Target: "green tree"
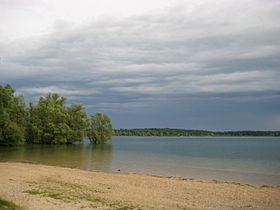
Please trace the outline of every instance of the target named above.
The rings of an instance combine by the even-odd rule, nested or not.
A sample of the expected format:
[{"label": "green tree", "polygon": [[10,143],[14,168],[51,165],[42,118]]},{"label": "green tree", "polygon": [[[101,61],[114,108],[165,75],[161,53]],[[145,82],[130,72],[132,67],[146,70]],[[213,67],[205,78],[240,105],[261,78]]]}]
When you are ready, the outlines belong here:
[{"label": "green tree", "polygon": [[87,133],[88,137],[92,143],[96,144],[100,144],[105,143],[110,140],[113,134],[113,130],[111,122],[111,119],[105,114],[98,112],[91,116],[88,123],[88,131]]},{"label": "green tree", "polygon": [[84,111],[84,106],[80,104],[74,104],[67,108],[67,124],[70,128],[71,129],[69,133],[69,135],[67,139],[68,143],[71,143],[75,141],[80,141],[81,143],[86,135],[87,120],[86,122],[87,117],[86,113]]},{"label": "green tree", "polygon": [[28,133],[27,138],[28,142],[33,143],[55,144],[72,143],[75,141],[82,141],[86,133],[86,114],[83,110],[84,108],[82,105],[74,104],[69,107],[66,106],[67,99],[58,95],[59,94],[55,94],[50,94],[45,97],[41,97],[37,105],[30,104],[29,108],[28,129]]},{"label": "green tree", "polygon": [[25,139],[24,140],[25,132],[25,123],[26,113],[24,101],[23,96],[15,96],[14,94],[15,92],[10,85],[0,86],[0,144],[5,145],[12,145],[23,144]]}]

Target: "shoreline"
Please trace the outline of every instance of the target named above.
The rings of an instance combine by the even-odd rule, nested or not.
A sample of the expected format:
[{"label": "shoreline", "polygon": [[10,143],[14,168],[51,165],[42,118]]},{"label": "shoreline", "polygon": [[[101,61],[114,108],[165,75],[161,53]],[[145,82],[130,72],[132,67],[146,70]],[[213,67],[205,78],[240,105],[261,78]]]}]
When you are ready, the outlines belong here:
[{"label": "shoreline", "polygon": [[6,162],[0,162],[0,197],[4,199],[10,200],[27,209],[91,209],[95,208],[100,209],[253,209],[280,209],[280,186],[268,185],[261,186],[216,180],[209,180],[175,177],[162,176],[156,175],[132,173],[108,173],[100,171],[90,171],[74,168],[44,165],[34,163]]},{"label": "shoreline", "polygon": [[211,178],[203,178],[191,177],[177,176],[167,175],[147,173],[136,172],[122,171],[119,169],[115,171],[108,171],[94,170],[90,170],[77,167],[66,166],[46,164],[39,163],[28,161],[0,161],[1,164],[1,162],[12,163],[23,163],[36,165],[53,166],[57,167],[66,168],[78,169],[83,171],[108,173],[109,174],[117,174],[130,175],[128,174],[142,175],[155,177],[164,178],[169,178],[181,180],[187,180],[206,181],[210,181],[223,183],[227,183],[239,185],[244,185],[258,187],[279,187],[280,189],[280,185],[276,184],[258,184],[242,182],[227,180]]},{"label": "shoreline", "polygon": [[97,172],[112,174],[120,174],[127,175],[131,174],[147,176],[162,178],[172,179],[185,180],[205,181],[212,181],[216,183],[218,182],[223,183],[241,185],[245,185],[255,187],[273,187],[280,188],[280,185],[276,184],[255,184],[242,182],[226,180],[218,179],[205,178],[187,177],[180,176],[164,175],[158,174],[146,173],[136,172],[122,171],[119,169],[116,171],[105,171],[95,170],[91,170],[75,167],[68,166],[54,165],[45,164],[28,161],[0,161],[0,163],[19,163],[35,165],[50,166],[58,167],[63,168],[68,168],[82,170],[82,171]]},{"label": "shoreline", "polygon": [[235,181],[231,181],[215,179],[203,179],[191,177],[187,178],[179,176],[172,176],[156,174],[132,172],[114,171],[108,172],[97,170],[91,170],[83,169],[76,167],[64,166],[56,165],[52,165],[37,163],[29,161],[0,161],[0,163],[19,163],[35,165],[48,166],[50,166],[62,168],[77,169],[83,171],[93,172],[98,173],[115,174],[128,175],[134,175],[147,176],[159,178],[168,179],[187,180],[193,180],[199,182],[208,182],[221,183],[228,184],[241,185],[255,187],[260,187],[260,188],[264,187],[279,188],[280,190],[280,185],[266,184],[257,184],[243,183]]}]

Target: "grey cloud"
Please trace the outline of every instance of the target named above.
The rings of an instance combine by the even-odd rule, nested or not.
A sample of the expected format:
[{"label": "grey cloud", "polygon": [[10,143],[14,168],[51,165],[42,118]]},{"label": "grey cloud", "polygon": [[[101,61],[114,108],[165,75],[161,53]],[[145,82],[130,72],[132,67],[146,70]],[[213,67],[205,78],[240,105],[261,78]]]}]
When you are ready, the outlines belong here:
[{"label": "grey cloud", "polygon": [[274,21],[279,15],[280,8],[277,2],[248,1],[248,7],[238,3],[225,3],[212,5],[204,4],[190,8],[181,5],[159,13],[147,13],[143,15],[122,19],[105,19],[81,26],[67,27],[57,27],[55,32],[51,34],[19,41],[12,44],[1,44],[0,51],[3,61],[0,65],[0,83],[11,83],[28,97],[44,95],[48,92],[57,92],[70,97],[70,100],[86,104],[89,109],[102,109],[111,112],[115,110],[136,110],[140,108],[156,107],[162,104],[180,103],[184,104],[188,101],[210,99],[214,98],[220,101],[238,101],[241,97],[243,102],[254,100],[269,100],[269,96],[273,97],[272,103],[278,103],[280,88],[279,84],[280,44],[279,37],[280,29]]}]

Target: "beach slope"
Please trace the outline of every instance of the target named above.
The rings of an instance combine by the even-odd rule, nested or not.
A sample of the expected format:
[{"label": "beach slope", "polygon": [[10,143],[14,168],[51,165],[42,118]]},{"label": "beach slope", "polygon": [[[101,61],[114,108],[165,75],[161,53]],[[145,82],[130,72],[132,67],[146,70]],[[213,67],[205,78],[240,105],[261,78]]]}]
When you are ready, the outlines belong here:
[{"label": "beach slope", "polygon": [[262,186],[262,187],[219,181],[207,180],[184,179],[135,174],[117,174],[87,171],[78,169],[67,168],[24,163],[0,163],[0,197],[12,201],[25,208],[34,210],[41,209],[145,209],[280,209],[280,187],[272,186]]}]

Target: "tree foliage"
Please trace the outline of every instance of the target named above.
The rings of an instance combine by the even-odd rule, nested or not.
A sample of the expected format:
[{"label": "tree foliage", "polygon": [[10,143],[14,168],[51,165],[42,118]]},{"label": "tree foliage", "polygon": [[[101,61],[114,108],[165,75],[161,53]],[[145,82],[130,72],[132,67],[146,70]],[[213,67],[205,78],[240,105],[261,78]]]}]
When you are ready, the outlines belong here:
[{"label": "tree foliage", "polygon": [[15,92],[10,85],[1,86],[0,84],[0,144],[5,145],[11,145],[20,144],[24,143],[25,127],[25,119],[26,113],[24,101],[22,96],[15,96],[14,93]]},{"label": "tree foliage", "polygon": [[99,144],[105,143],[110,140],[113,134],[113,130],[111,122],[111,119],[106,115],[99,112],[91,116],[88,123],[89,123],[88,131],[87,133],[88,137],[92,143]]},{"label": "tree foliage", "polygon": [[114,132],[116,136],[280,136],[280,131],[227,131],[219,132],[215,131],[199,130],[176,129],[167,128],[144,128],[140,129],[115,129]]},{"label": "tree foliage", "polygon": [[66,107],[66,103],[67,99],[56,94],[50,94],[45,97],[41,97],[37,105],[30,103],[29,107],[28,128],[28,132],[27,141],[33,143],[57,144],[68,143],[72,143],[76,141],[83,141],[83,137],[85,136],[86,126],[86,114],[82,105],[78,104],[74,104],[69,107]]},{"label": "tree foliage", "polygon": [[78,141],[82,142],[88,133],[93,143],[104,143],[111,139],[112,133],[113,131],[110,118],[106,115],[99,113],[92,116],[91,119],[87,119],[87,115],[84,110],[84,106],[80,104],[72,104],[71,106],[67,106],[67,99],[55,93],[49,94],[45,97],[40,97],[37,103],[29,103],[28,107],[25,106],[23,96],[16,96],[14,91],[10,85],[3,86],[0,86],[0,145],[15,145],[22,144],[26,142],[30,143],[45,144],[69,144]]}]

